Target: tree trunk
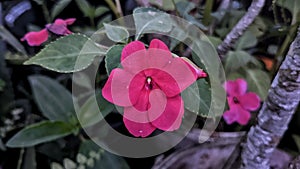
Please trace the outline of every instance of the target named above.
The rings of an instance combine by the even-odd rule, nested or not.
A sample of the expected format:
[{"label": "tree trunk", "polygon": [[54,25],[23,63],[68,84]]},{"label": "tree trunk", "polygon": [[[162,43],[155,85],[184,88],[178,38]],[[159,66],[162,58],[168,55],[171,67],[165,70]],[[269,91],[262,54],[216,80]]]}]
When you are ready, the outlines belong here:
[{"label": "tree trunk", "polygon": [[263,105],[259,113],[258,118],[258,124],[257,124],[251,128],[248,134],[246,143],[242,152],[242,164],[241,168],[250,169],[266,169],[270,168],[269,163],[270,157],[272,153],[278,144],[284,133],[287,129],[290,121],[299,103],[300,99],[300,28],[298,34],[294,41],[291,45],[289,51],[276,76],[272,83],[268,96]]}]

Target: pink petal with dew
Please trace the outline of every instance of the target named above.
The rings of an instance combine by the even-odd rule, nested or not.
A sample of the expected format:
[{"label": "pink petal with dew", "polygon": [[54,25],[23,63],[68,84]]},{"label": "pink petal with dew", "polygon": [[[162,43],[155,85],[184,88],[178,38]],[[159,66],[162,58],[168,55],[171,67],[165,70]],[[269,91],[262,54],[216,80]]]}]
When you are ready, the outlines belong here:
[{"label": "pink petal with dew", "polygon": [[161,89],[167,97],[172,97],[178,95],[181,91],[176,81],[175,80],[169,73],[159,69],[148,69],[144,71],[146,76],[149,77],[151,77],[153,82],[154,83],[158,86],[157,87]]},{"label": "pink petal with dew", "polygon": [[245,94],[247,90],[247,82],[245,80],[241,79],[237,79],[234,81],[229,81],[225,82],[224,86],[226,91],[229,96],[236,96]]},{"label": "pink petal with dew", "polygon": [[130,73],[127,72],[122,69],[116,68],[117,69],[113,69],[113,70],[109,76],[109,78],[106,83],[102,90],[103,97],[110,102],[115,104],[119,106],[127,107],[128,106],[132,106],[133,104],[130,99],[129,96],[129,88],[130,82],[133,77]]},{"label": "pink petal with dew", "polygon": [[257,110],[260,106],[260,99],[258,95],[252,92],[249,92],[244,95],[240,96],[238,96],[238,101],[239,99],[240,104],[244,109],[248,110],[253,111]]},{"label": "pink petal with dew", "polygon": [[173,60],[166,66],[165,66],[163,70],[169,74],[176,82],[180,89],[180,93],[196,81],[197,79],[194,75],[194,74],[186,63],[180,58],[173,58]]},{"label": "pink petal with dew", "polygon": [[[153,111],[152,112],[150,107],[148,114],[149,116],[149,119],[153,125],[159,129],[166,131],[172,131],[176,130],[180,127],[184,111],[184,108],[183,101],[180,95],[178,95],[176,96],[171,98],[167,98],[167,102],[164,110],[162,113],[158,112],[161,114],[158,118],[157,112]],[[151,95],[150,93],[150,100],[153,100],[153,102],[150,101],[151,105],[156,104],[162,104],[154,100],[158,100],[160,95]]]},{"label": "pink petal with dew", "polygon": [[139,41],[135,41],[131,42],[124,47],[121,54],[121,62],[126,58],[131,55],[138,51],[145,51],[146,49],[143,43]]},{"label": "pink petal with dew", "polygon": [[46,41],[47,41],[49,34],[48,36],[48,32],[47,29],[42,29],[41,31],[37,32],[30,32],[25,35],[21,40],[21,41],[25,41],[26,40],[30,46],[39,46]]},{"label": "pink petal with dew", "polygon": [[155,127],[150,123],[139,123],[129,120],[125,118],[123,118],[123,123],[124,121],[125,126],[132,135],[136,137],[146,137],[150,135],[156,128],[157,127]]}]

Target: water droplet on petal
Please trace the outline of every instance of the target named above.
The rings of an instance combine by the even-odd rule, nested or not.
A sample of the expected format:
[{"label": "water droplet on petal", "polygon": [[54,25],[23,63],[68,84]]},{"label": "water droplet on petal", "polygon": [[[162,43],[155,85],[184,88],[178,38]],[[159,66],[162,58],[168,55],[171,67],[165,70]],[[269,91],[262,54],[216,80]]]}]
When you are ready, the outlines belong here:
[{"label": "water droplet on petal", "polygon": [[162,24],[164,23],[160,20],[159,19],[158,23]]},{"label": "water droplet on petal", "polygon": [[139,133],[143,133],[143,131],[141,130],[139,130]]},{"label": "water droplet on petal", "polygon": [[167,62],[170,64],[171,62],[172,61]]}]

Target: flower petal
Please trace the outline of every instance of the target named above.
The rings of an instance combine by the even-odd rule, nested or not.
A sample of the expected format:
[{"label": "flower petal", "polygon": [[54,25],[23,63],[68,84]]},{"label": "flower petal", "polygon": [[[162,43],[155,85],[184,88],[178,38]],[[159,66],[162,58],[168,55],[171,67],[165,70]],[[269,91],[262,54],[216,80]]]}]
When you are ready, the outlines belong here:
[{"label": "flower petal", "polygon": [[153,48],[160,49],[164,50],[169,51],[169,49],[167,45],[165,43],[158,39],[154,39],[150,42],[149,49]]},{"label": "flower petal", "polygon": [[192,84],[197,80],[197,78],[186,63],[180,58],[173,58],[173,60],[166,66],[165,66],[163,70],[169,74],[176,82],[179,87],[180,91],[181,92],[191,85]]},{"label": "flower petal", "polygon": [[124,47],[121,54],[121,62],[126,58],[134,53],[138,51],[145,51],[146,49],[143,43],[139,41],[135,41],[131,42]]},{"label": "flower petal", "polygon": [[189,58],[184,57],[180,57],[188,66],[193,73],[196,79],[197,78],[202,78],[207,77],[207,74],[201,69],[188,59]]},{"label": "flower petal", "polygon": [[67,25],[69,25],[73,24],[76,20],[76,18],[69,18],[64,20]]},{"label": "flower petal", "polygon": [[239,99],[240,104],[244,109],[248,110],[253,111],[257,110],[260,106],[260,99],[258,95],[252,92],[249,92],[244,95],[240,96],[238,96],[238,101]]},{"label": "flower petal", "polygon": [[47,29],[42,29],[41,31],[37,32],[30,32],[25,35],[21,40],[21,41],[25,41],[26,40],[30,46],[39,46],[46,41],[47,41],[49,34],[48,36],[48,32]]},{"label": "flower petal", "polygon": [[102,90],[103,97],[107,100],[119,106],[127,107],[128,106],[132,106],[133,104],[129,97],[129,86],[130,82],[133,77],[130,73],[127,72],[122,69],[116,68],[117,69],[113,69],[105,85]]},{"label": "flower petal", "polygon": [[243,109],[240,105],[236,104],[230,107],[230,109],[223,114],[223,117],[227,124],[232,124],[233,122],[237,122],[242,125],[246,125],[250,119],[251,117],[251,113]]},{"label": "flower petal", "polygon": [[172,97],[178,95],[181,91],[177,83],[173,77],[167,72],[163,71],[165,70],[155,69],[148,69],[144,71],[146,76],[149,77],[151,77],[153,81],[157,86],[157,87],[161,89],[167,97]]},{"label": "flower petal", "polygon": [[247,82],[245,80],[241,79],[237,79],[234,81],[229,81],[225,82],[224,86],[228,95],[230,96],[234,96],[243,95],[246,93],[247,89]]},{"label": "flower petal", "polygon": [[148,91],[145,87],[146,78],[142,71],[141,72],[133,77],[132,81],[130,82],[129,89],[129,96],[131,101],[134,105],[135,108],[140,111],[144,111],[148,110],[149,102],[149,89]]},{"label": "flower petal", "polygon": [[150,135],[156,128],[150,123],[139,123],[129,120],[125,118],[123,118],[124,123],[126,127],[131,134],[136,137],[146,137]]},{"label": "flower petal", "polygon": [[[162,97],[164,96],[164,95],[156,93],[150,93],[149,97],[151,106],[148,112],[149,119],[154,126],[162,130],[167,131],[173,131],[179,128],[181,123],[184,111],[183,106],[184,108],[183,101],[180,95],[170,98],[166,98],[167,100],[166,101],[166,105],[163,105],[160,101],[166,99]],[[156,110],[158,108],[163,108],[161,107],[165,106],[162,113],[161,112]],[[152,106],[156,108],[151,109]]]}]

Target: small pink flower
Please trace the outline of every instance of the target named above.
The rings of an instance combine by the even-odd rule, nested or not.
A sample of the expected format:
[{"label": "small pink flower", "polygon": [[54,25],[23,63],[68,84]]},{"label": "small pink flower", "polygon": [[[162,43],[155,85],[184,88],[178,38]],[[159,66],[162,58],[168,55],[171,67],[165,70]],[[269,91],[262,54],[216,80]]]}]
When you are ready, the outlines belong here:
[{"label": "small pink flower", "polygon": [[48,24],[47,23],[46,28],[38,32],[28,32],[22,39],[21,37],[21,41],[25,41],[26,40],[30,46],[39,46],[43,43],[48,40],[49,35],[48,31],[50,31],[58,35],[67,35],[72,33],[71,31],[67,29],[67,25],[70,25],[74,23],[76,19],[74,18],[70,18],[65,20],[61,19],[56,19],[54,23]]},{"label": "small pink flower", "polygon": [[66,20],[60,19],[56,19],[54,23],[48,24],[47,23],[46,27],[49,31],[58,35],[67,35],[72,33],[67,27],[67,26],[72,24],[74,23],[76,19],[74,18],[70,18],[68,19],[64,19]]},{"label": "small pink flower", "polygon": [[25,41],[26,40],[30,46],[39,46],[46,41],[47,41],[49,34],[48,36],[48,32],[47,29],[42,29],[41,31],[35,32],[30,32],[26,34],[25,35],[21,40],[21,41]]},{"label": "small pink flower", "polygon": [[237,122],[242,125],[246,125],[250,119],[251,115],[249,111],[253,111],[257,110],[260,106],[260,99],[258,95],[252,92],[250,92],[246,93],[247,89],[247,83],[245,80],[241,79],[237,79],[234,81],[229,81],[225,82],[224,86],[226,90],[227,94],[227,98],[229,106],[229,110],[224,113],[223,117],[227,124],[232,124],[233,122]]},{"label": "small pink flower", "polygon": [[136,137],[145,137],[151,134],[156,129],[160,129],[166,131],[172,131],[177,129],[180,127],[184,110],[183,101],[180,95],[180,93],[199,78],[208,76],[200,69],[179,57],[173,57],[167,46],[160,40],[155,39],[152,40],[148,49],[146,49],[143,43],[139,41],[132,42],[125,46],[121,55],[121,64],[122,68],[113,69],[102,91],[104,98],[113,103],[124,108],[123,120],[126,127],[130,133]]}]

